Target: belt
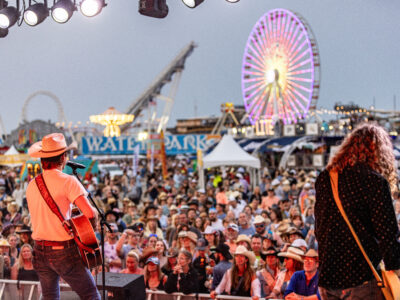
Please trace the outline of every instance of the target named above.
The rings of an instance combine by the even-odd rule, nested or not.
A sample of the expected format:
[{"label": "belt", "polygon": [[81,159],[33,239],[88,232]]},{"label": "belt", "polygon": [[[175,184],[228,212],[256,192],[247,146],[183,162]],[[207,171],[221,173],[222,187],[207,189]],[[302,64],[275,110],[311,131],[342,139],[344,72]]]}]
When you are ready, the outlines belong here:
[{"label": "belt", "polygon": [[63,241],[56,241],[38,240],[34,240],[35,244],[35,245],[45,247],[50,246],[48,247],[59,246],[69,247],[75,245],[76,245],[74,239],[69,239],[71,240]]}]

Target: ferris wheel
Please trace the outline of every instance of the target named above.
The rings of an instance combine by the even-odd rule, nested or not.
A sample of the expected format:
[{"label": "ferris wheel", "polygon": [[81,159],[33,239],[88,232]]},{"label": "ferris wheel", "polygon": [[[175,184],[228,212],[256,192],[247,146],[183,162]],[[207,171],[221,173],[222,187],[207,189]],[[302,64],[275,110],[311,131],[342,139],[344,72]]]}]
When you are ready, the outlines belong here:
[{"label": "ferris wheel", "polygon": [[319,93],[320,81],[320,65],[318,47],[310,26],[301,16],[286,9],[274,9],[266,13],[258,20],[248,38],[243,57],[242,70],[242,91],[245,109],[251,123],[255,125],[256,121],[271,120],[273,124],[280,119],[285,124],[297,123],[301,119],[306,118],[309,112],[315,110]]}]

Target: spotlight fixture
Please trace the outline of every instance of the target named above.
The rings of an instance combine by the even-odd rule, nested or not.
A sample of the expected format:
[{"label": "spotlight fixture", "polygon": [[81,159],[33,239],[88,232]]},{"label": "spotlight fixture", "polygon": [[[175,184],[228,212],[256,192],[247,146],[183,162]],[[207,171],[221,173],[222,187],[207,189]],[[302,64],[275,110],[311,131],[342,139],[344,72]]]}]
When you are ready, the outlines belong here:
[{"label": "spotlight fixture", "polygon": [[167,0],[139,0],[139,13],[146,16],[158,18],[163,18],[167,16],[168,14],[168,7],[166,1]]},{"label": "spotlight fixture", "polygon": [[190,8],[194,8],[201,4],[204,0],[182,0],[184,4]]},{"label": "spotlight fixture", "polygon": [[71,17],[74,11],[77,10],[76,7],[75,3],[69,0],[60,0],[52,7],[51,11],[51,15],[54,20],[59,23],[66,23]]},{"label": "spotlight fixture", "polygon": [[43,3],[38,3],[31,5],[31,3],[29,3],[30,6],[26,9],[23,15],[23,16],[25,23],[31,26],[35,26],[43,22],[49,15],[49,10],[47,6],[47,2],[46,1],[42,4]]},{"label": "spotlight fixture", "polygon": [[0,28],[5,29],[6,29],[13,26],[17,21],[20,15],[20,14],[17,8],[15,7],[5,7],[0,10]]},{"label": "spotlight fixture", "polygon": [[236,3],[240,1],[241,0],[225,0],[228,2],[232,3]]},{"label": "spotlight fixture", "polygon": [[6,29],[0,28],[0,38],[3,38],[7,36],[9,31],[10,30]]},{"label": "spotlight fixture", "polygon": [[91,17],[98,15],[106,5],[104,0],[83,0],[80,4],[80,8],[81,12],[84,16]]}]

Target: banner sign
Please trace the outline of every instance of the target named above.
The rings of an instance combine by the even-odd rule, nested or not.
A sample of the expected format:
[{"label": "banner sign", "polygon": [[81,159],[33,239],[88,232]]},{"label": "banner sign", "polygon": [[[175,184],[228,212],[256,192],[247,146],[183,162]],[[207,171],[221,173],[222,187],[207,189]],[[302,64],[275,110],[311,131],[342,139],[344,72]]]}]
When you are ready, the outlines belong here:
[{"label": "banner sign", "polygon": [[186,154],[196,154],[198,149],[203,151],[219,141],[221,137],[218,135],[198,135],[195,134],[191,135],[166,135],[164,139],[165,143],[166,155]]},{"label": "banner sign", "polygon": [[[107,137],[101,136],[83,136],[81,140],[81,150],[83,155],[96,155],[129,154],[133,154],[134,152],[135,146],[142,143],[135,140],[133,136]],[[143,151],[142,146],[140,146],[141,150],[141,154]]]},{"label": "banner sign", "polygon": [[[134,136],[107,137],[101,136],[83,136],[81,140],[81,151],[83,155],[128,155],[133,154],[136,146],[140,144],[140,154],[146,154],[147,150],[147,141],[137,141]],[[195,134],[191,135],[164,135],[165,150],[167,155],[188,154],[196,154],[198,149],[203,151],[219,141],[220,137],[219,135],[200,135]],[[158,149],[154,149],[156,153]]]}]

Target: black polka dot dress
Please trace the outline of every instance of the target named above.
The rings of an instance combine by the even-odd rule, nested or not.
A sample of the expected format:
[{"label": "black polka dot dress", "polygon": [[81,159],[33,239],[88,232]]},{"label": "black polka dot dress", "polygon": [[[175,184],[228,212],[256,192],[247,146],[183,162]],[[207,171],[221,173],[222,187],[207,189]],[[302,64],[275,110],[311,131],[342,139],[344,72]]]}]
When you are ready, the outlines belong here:
[{"label": "black polka dot dress", "polygon": [[[373,265],[377,267],[383,257],[387,270],[400,269],[400,244],[398,240],[399,232],[393,206],[388,182],[379,174],[363,164],[358,164],[352,167],[345,168],[339,175],[338,189],[341,202],[348,217]],[[316,193],[315,216],[316,225],[315,232],[319,247],[320,271],[319,286],[334,289],[342,289],[356,286],[372,279],[373,275],[350,231],[335,203],[332,192],[330,181],[329,172],[324,170],[316,180]]]}]

